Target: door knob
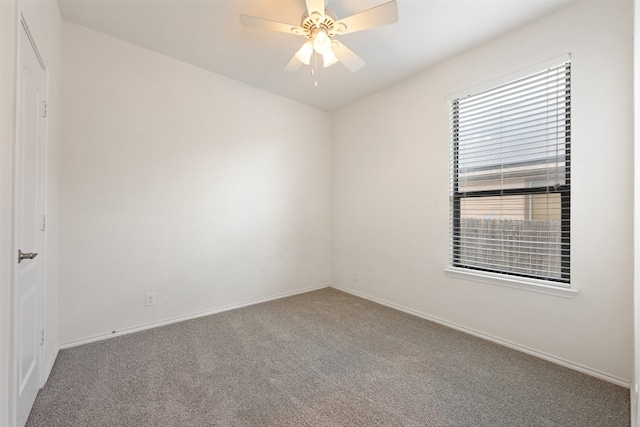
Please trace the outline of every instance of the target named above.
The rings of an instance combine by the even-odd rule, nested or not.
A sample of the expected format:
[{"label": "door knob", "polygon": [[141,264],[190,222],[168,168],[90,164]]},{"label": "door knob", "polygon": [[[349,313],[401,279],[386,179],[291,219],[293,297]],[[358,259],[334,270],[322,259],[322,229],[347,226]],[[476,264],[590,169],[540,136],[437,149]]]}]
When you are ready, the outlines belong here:
[{"label": "door knob", "polygon": [[25,259],[33,259],[39,254],[37,253],[23,253],[20,249],[18,252],[18,263]]}]

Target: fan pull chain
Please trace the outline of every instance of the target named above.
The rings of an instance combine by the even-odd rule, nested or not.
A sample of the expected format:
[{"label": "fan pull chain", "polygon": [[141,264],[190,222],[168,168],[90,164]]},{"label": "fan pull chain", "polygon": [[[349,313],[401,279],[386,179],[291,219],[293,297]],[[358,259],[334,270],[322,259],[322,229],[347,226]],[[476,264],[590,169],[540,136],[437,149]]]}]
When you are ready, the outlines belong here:
[{"label": "fan pull chain", "polygon": [[318,55],[314,50],[313,55],[313,65],[311,69],[311,74],[314,78],[314,87],[318,87],[317,77],[316,75],[317,59]]}]

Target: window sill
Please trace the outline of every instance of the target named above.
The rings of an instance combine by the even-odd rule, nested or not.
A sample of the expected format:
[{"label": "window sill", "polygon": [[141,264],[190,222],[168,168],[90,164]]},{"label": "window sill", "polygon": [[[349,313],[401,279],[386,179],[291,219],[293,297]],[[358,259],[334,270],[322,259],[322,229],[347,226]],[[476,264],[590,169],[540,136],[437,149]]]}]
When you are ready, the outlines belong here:
[{"label": "window sill", "polygon": [[448,276],[460,279],[471,280],[484,283],[506,287],[544,294],[567,298],[573,298],[579,291],[566,287],[549,285],[547,282],[541,280],[522,278],[509,277],[500,274],[463,269],[453,267],[449,267],[444,270]]}]

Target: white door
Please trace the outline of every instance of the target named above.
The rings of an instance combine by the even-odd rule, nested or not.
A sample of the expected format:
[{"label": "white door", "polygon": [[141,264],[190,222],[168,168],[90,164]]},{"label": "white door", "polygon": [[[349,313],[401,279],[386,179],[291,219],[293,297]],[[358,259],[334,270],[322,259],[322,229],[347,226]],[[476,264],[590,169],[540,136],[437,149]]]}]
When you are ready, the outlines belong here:
[{"label": "white door", "polygon": [[17,426],[24,426],[40,386],[40,370],[42,322],[43,253],[43,182],[44,117],[46,113],[45,96],[45,72],[36,49],[23,23],[19,36],[19,48],[18,97],[15,184],[16,209],[15,216],[15,309],[15,333],[17,405]]}]

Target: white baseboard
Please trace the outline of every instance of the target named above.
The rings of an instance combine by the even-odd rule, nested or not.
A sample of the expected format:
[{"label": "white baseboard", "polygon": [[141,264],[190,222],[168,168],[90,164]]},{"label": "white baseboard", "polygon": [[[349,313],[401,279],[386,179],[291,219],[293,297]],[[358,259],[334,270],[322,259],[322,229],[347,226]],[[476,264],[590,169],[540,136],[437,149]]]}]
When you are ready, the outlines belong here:
[{"label": "white baseboard", "polygon": [[108,333],[85,338],[61,344],[59,348],[61,350],[107,339],[125,335],[171,324],[193,319],[240,308],[304,293],[329,287],[331,285],[321,285],[318,286],[282,293],[267,297],[213,309],[201,312],[194,313],[165,320],[137,326],[121,330],[114,333]]},{"label": "white baseboard", "polygon": [[571,369],[612,383],[627,388],[631,387],[630,381],[616,377],[580,364],[569,361],[507,340],[453,323],[421,312],[362,293],[335,285],[329,285],[333,288],[380,304],[451,328],[498,344],[551,362]]}]

